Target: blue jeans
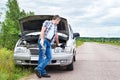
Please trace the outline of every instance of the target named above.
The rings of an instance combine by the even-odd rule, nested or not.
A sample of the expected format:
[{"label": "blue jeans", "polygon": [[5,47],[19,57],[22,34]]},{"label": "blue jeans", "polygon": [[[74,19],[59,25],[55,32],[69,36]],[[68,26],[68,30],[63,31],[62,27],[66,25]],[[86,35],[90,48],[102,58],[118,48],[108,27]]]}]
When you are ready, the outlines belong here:
[{"label": "blue jeans", "polygon": [[46,39],[45,38],[44,43],[45,49],[42,49],[42,47],[40,43],[40,39],[38,39],[39,55],[38,66],[35,68],[40,72],[42,73],[40,74],[47,74],[46,70],[45,69],[46,66],[50,63],[52,56],[51,57],[52,53],[51,55],[51,49],[50,42]]}]

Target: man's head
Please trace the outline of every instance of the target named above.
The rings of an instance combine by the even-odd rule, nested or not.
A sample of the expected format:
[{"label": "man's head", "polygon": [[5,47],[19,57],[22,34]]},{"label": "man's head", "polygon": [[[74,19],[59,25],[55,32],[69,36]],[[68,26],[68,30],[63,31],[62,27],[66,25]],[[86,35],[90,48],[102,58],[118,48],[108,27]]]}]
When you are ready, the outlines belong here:
[{"label": "man's head", "polygon": [[57,25],[58,23],[59,25],[59,23],[61,19],[62,18],[58,15],[55,15],[52,19],[53,23]]}]

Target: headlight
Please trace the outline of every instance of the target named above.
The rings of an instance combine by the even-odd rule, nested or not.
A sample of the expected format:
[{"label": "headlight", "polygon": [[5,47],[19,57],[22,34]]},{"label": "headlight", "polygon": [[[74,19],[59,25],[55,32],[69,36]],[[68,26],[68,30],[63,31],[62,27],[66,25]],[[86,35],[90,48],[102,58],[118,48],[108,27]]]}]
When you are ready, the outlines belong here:
[{"label": "headlight", "polygon": [[72,50],[71,47],[65,47],[65,52],[67,53],[71,53]]},{"label": "headlight", "polygon": [[56,47],[54,50],[55,53],[59,53],[64,52],[64,49],[60,48],[61,47]]},{"label": "headlight", "polygon": [[27,48],[25,47],[18,47],[15,49],[15,53],[27,53]]},{"label": "headlight", "polygon": [[61,52],[67,53],[71,53],[72,50],[71,47],[65,47],[65,49],[64,49],[60,47],[56,47],[54,50],[55,53],[63,53]]}]

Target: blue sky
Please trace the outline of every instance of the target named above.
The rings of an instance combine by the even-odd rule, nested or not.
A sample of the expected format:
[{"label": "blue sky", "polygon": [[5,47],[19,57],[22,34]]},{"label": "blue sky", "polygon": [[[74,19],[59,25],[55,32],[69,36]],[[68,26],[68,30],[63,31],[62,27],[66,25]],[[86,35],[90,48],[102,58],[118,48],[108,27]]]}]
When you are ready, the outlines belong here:
[{"label": "blue sky", "polygon": [[[72,28],[75,31],[73,32],[78,32],[80,33],[82,37],[120,37],[120,0],[75,0],[77,1],[71,0],[33,0],[35,1],[27,0],[18,0],[19,5],[21,9],[23,9],[28,12],[28,11],[32,11],[36,13],[35,14],[39,15],[46,14],[59,14],[59,15],[68,19],[70,24],[71,24]],[[5,8],[5,3],[6,5],[7,0],[1,0],[0,5],[1,8]],[[4,9],[0,9],[1,10],[4,14]],[[0,20],[3,20],[4,15],[2,15],[2,18]]]}]

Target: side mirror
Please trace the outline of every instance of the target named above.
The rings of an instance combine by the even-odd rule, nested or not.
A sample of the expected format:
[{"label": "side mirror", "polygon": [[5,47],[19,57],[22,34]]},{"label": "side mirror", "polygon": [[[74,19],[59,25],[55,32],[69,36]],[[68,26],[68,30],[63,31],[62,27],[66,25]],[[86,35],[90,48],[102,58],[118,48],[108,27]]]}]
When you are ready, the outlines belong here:
[{"label": "side mirror", "polygon": [[78,33],[73,33],[73,37],[76,38],[76,37],[80,37],[80,34]]}]

